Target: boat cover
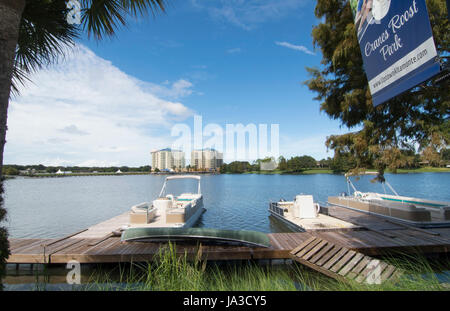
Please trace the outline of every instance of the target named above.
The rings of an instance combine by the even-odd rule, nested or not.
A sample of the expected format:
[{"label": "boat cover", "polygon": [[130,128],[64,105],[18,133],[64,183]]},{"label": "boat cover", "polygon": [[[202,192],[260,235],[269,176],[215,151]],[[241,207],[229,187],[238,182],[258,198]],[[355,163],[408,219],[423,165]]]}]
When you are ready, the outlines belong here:
[{"label": "boat cover", "polygon": [[264,247],[269,247],[271,246],[269,238],[267,234],[255,231],[237,230],[229,230],[205,228],[159,228],[138,227],[134,228],[129,228],[122,232],[121,241],[158,242],[165,241],[180,241],[187,242],[191,241],[223,244],[237,244],[249,246]]}]

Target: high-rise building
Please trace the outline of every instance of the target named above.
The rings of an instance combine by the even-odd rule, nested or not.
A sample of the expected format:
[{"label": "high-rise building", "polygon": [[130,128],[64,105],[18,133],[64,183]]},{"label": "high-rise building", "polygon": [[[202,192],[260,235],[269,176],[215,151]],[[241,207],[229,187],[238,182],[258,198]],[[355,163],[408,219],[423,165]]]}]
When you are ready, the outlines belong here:
[{"label": "high-rise building", "polygon": [[152,158],[152,170],[158,169],[161,170],[179,170],[185,168],[185,156],[183,151],[167,148],[165,149],[159,150],[151,152]]},{"label": "high-rise building", "polygon": [[202,149],[200,150],[193,150],[191,153],[191,167],[200,170],[217,170],[223,163],[223,154],[213,149]]}]

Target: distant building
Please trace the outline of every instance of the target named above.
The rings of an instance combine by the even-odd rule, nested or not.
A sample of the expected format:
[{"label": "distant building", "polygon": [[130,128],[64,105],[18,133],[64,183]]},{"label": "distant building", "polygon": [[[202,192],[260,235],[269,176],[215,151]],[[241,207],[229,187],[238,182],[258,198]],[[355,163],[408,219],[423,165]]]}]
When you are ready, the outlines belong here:
[{"label": "distant building", "polygon": [[185,156],[183,151],[168,148],[164,149],[151,152],[152,158],[152,170],[159,169],[160,171],[165,170],[181,170],[185,168]]},{"label": "distant building", "polygon": [[73,172],[71,171],[61,171],[61,169],[60,169],[55,173],[58,174],[70,174]]},{"label": "distant building", "polygon": [[116,172],[116,174],[122,174],[122,172],[119,168]]},{"label": "distant building", "polygon": [[273,159],[269,160],[271,161],[260,162],[260,170],[267,171],[275,170],[278,166],[277,162]]},{"label": "distant building", "polygon": [[191,153],[191,167],[192,167],[198,170],[217,170],[223,163],[223,154],[213,149],[203,149],[199,150],[193,150]]}]

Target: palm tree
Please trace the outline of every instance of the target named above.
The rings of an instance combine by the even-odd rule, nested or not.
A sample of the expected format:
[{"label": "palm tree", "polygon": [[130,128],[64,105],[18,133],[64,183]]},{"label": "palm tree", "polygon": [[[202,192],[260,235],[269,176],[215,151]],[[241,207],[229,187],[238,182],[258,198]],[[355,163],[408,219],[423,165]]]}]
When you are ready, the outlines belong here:
[{"label": "palm tree", "polygon": [[67,7],[67,0],[0,0],[0,179],[2,175],[3,155],[7,126],[7,114],[10,95],[18,92],[18,83],[24,83],[30,73],[56,61],[58,57],[74,45],[74,41],[82,31],[87,31],[88,36],[93,36],[95,40],[100,40],[105,36],[109,37],[113,36],[118,28],[126,25],[127,17],[136,17],[145,16],[149,13],[165,12],[165,0],[78,0],[73,2],[80,4],[80,24],[71,24],[67,22],[68,15],[72,10]]},{"label": "palm tree", "polygon": [[[3,164],[3,155],[7,126],[7,112],[11,91],[18,93],[17,83],[24,83],[30,73],[52,63],[69,48],[74,46],[74,41],[82,31],[87,31],[88,35],[100,40],[105,36],[113,36],[118,27],[126,25],[126,18],[130,16],[135,17],[146,15],[149,11],[153,13],[165,10],[165,0],[79,0],[74,2],[80,4],[80,25],[67,23],[67,16],[70,11],[66,5],[67,0],[0,0],[0,223],[6,212],[3,208],[3,185],[1,181]],[[0,291],[2,287],[1,278],[4,272],[6,258],[9,256],[9,247],[6,228],[0,227]]]}]

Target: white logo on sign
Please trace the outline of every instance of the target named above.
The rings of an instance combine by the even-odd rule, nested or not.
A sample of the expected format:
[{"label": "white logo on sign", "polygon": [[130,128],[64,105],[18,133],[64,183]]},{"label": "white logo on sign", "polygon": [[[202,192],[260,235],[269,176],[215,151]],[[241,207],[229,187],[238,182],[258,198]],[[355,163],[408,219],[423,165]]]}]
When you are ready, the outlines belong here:
[{"label": "white logo on sign", "polygon": [[385,17],[389,11],[391,0],[373,0],[373,3],[372,14],[375,20],[379,21]]}]

